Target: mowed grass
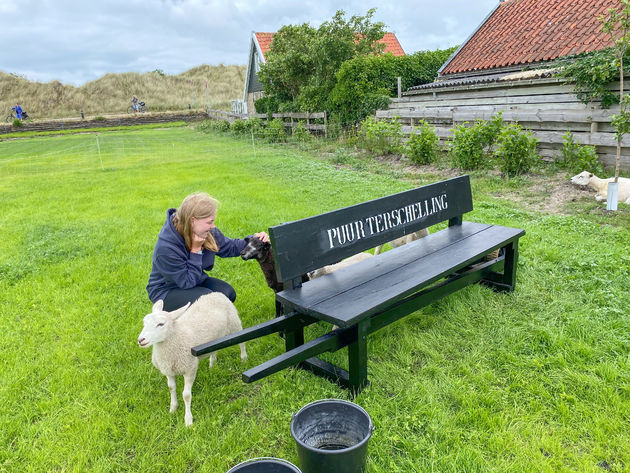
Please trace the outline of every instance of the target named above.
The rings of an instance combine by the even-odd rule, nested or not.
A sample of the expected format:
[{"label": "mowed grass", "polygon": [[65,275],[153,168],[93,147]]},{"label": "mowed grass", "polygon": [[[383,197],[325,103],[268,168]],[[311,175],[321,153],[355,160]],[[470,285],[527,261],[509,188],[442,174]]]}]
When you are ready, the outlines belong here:
[{"label": "mowed grass", "polygon": [[[184,428],[183,406],[171,415],[166,380],[150,363],[151,351],[138,348],[136,338],[150,306],[145,290],[154,244],[168,207],[176,207],[187,194],[203,189],[222,201],[216,223],[227,236],[240,237],[285,222],[393,193],[441,178],[433,174],[405,180],[386,170],[379,173],[342,169],[305,152],[180,128],[38,138],[0,143],[0,361],[0,472],[224,472],[244,459],[262,456],[282,457],[297,464],[297,454],[289,428],[291,416],[307,403],[322,398],[349,398],[347,391],[301,370],[285,370],[253,384],[243,384],[240,372],[283,352],[283,341],[274,335],[248,343],[249,360],[241,364],[236,346],[222,351],[212,370],[202,361],[193,390],[193,427]],[[592,212],[587,204],[574,203],[564,216],[531,212],[526,206],[501,197],[501,192],[532,191],[532,177],[509,182],[496,177],[473,175],[474,210],[465,219],[524,228],[515,293],[502,295],[480,286],[468,287],[370,336],[369,376],[372,384],[354,400],[370,413],[376,428],[369,445],[368,472],[621,472],[630,470],[630,273],[628,206],[620,206],[618,217]],[[236,304],[245,327],[271,318],[275,301],[256,263],[220,258],[212,274],[230,282],[238,292]],[[346,366],[344,349],[325,358]],[[312,336],[329,329],[323,324],[307,331]]]}]

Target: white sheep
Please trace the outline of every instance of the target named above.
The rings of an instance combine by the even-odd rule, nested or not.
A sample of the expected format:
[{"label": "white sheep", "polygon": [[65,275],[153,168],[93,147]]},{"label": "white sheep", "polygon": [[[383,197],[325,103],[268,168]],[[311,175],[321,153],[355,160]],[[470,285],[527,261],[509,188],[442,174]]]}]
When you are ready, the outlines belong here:
[{"label": "white sheep", "polygon": [[[393,248],[395,248],[427,236],[430,234],[428,228],[424,228],[412,233],[403,236],[389,242],[389,245]],[[374,255],[379,255],[384,245],[380,245],[375,248]]]},{"label": "white sheep", "polygon": [[[597,191],[596,200],[599,201],[607,201],[608,184],[614,181],[614,178],[602,179],[587,171],[584,171],[579,174],[571,178],[571,183],[582,186],[587,186]],[[618,180],[618,202],[624,202],[630,204],[630,179],[621,177]]]},{"label": "white sheep", "polygon": [[[243,329],[236,309],[231,301],[223,294],[218,291],[202,296],[196,301],[172,312],[163,311],[163,301],[159,300],[154,305],[151,313],[145,316],[143,321],[144,327],[138,338],[138,345],[143,348],[153,347],[152,363],[167,378],[170,395],[170,413],[174,412],[178,406],[176,391],[176,375],[184,375],[184,388],[182,394],[185,405],[185,425],[190,426],[193,421],[191,410],[191,390],[196,377],[199,359],[191,354],[191,348]],[[240,343],[241,361],[247,358],[245,343]],[[216,360],[216,352],[210,354],[209,365],[211,368]]]},{"label": "white sheep", "polygon": [[308,273],[309,279],[314,279],[331,273],[340,269],[351,265],[364,260],[368,258],[373,256],[372,254],[363,252],[364,253],[359,253],[349,257],[337,263],[325,266],[317,269]]}]

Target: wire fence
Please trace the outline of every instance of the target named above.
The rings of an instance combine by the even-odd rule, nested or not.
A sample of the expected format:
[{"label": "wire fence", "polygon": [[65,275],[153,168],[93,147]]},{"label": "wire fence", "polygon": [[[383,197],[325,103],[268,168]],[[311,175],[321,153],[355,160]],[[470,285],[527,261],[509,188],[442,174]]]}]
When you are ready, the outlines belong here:
[{"label": "wire fence", "polygon": [[[133,167],[165,165],[173,162],[182,163],[210,159],[218,154],[228,153],[236,159],[240,156],[248,155],[254,157],[265,147],[274,146],[266,132],[248,132],[238,136],[213,130],[209,133],[197,132],[184,128],[168,128],[133,132],[126,131],[102,133],[90,133],[0,141],[0,180],[12,176],[39,174],[56,174],[103,171]],[[292,140],[298,149],[305,149],[316,139],[311,137],[304,141]],[[287,140],[292,139],[288,134]]]},{"label": "wire fence", "polygon": [[25,174],[36,174],[67,173],[98,170],[102,171],[112,168],[130,167],[141,165],[157,165],[175,161],[181,162],[187,159],[196,160],[201,156],[215,150],[216,146],[210,146],[208,136],[185,133],[173,129],[154,131],[149,134],[139,133],[135,134],[121,133],[91,134],[0,142],[0,178]]}]

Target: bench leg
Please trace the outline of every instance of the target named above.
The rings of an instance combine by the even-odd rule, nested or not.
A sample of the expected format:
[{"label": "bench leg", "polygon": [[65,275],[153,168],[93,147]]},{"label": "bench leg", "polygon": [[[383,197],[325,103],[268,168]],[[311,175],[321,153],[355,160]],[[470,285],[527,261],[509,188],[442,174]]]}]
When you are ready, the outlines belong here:
[{"label": "bench leg", "polygon": [[299,346],[304,344],[304,328],[305,327],[301,326],[291,331],[286,331],[284,335],[285,337],[285,350],[289,351]]},{"label": "bench leg", "polygon": [[352,330],[356,330],[356,341],[348,346],[349,368],[349,386],[354,396],[355,396],[369,384],[367,377],[367,361],[368,357],[367,350],[367,338],[369,331],[369,319],[365,319],[357,324]]},{"label": "bench leg", "polygon": [[504,252],[503,267],[503,273],[493,272],[487,273],[481,282],[497,291],[508,292],[514,291],[516,280],[516,270],[518,258],[518,240],[503,247]]},{"label": "bench leg", "polygon": [[504,272],[504,284],[509,287],[508,291],[511,292],[514,290],[516,281],[516,272],[518,256],[518,241],[506,245],[505,249]]}]

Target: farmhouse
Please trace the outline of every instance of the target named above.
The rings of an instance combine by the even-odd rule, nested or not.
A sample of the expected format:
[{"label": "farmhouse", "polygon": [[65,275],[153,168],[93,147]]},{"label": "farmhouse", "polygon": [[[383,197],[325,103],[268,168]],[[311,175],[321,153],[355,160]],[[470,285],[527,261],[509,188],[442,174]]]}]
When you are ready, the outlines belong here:
[{"label": "farmhouse", "polygon": [[[562,146],[564,133],[571,131],[580,143],[595,145],[603,165],[614,164],[616,142],[609,117],[619,111],[616,106],[603,110],[599,102],[583,103],[579,101],[572,85],[554,74],[559,60],[576,54],[595,51],[612,46],[613,42],[610,35],[604,33],[598,17],[606,14],[609,8],[621,8],[618,0],[501,0],[480,25],[442,67],[435,82],[410,88],[397,99],[393,99],[388,109],[377,111],[377,118],[399,116],[404,124],[403,130],[409,133],[419,120],[424,120],[434,125],[441,140],[451,136],[453,126],[479,119],[487,120],[500,111],[506,122],[518,122],[525,128],[530,129],[539,141],[539,151],[543,157],[550,158],[558,154]],[[630,140],[624,140],[621,167],[630,170]],[[612,90],[620,88],[617,83],[611,85]]]},{"label": "farmhouse", "polygon": [[[266,63],[266,54],[270,50],[273,39],[274,33],[252,32],[251,39],[247,71],[243,97],[245,108],[242,112],[255,113],[254,105],[254,101],[262,97],[263,93],[263,88],[258,79],[258,74],[261,64]],[[384,53],[393,53],[396,57],[405,55],[404,51],[394,33],[387,32],[379,42],[385,44]]]}]

